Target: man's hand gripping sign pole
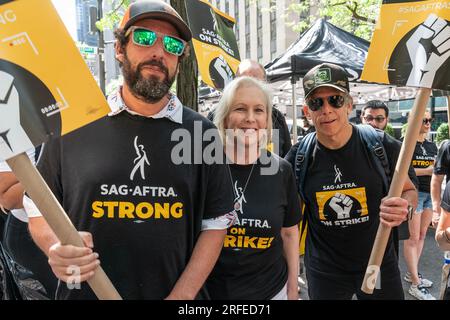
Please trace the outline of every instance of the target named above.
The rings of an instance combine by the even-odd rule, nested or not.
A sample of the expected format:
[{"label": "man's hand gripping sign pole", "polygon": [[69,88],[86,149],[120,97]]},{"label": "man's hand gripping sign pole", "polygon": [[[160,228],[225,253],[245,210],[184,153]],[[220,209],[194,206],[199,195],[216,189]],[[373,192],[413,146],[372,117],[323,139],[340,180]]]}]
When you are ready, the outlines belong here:
[{"label": "man's hand gripping sign pole", "polygon": [[[406,133],[388,195],[388,197],[400,197],[419,132],[422,120],[431,92],[431,88],[450,90],[450,67],[449,63],[450,51],[450,39],[449,12],[433,1],[404,2],[400,1],[383,1],[380,16],[362,76],[363,80],[374,82],[420,87],[409,119]],[[390,234],[391,228],[380,223],[361,290],[371,295],[382,276],[380,269]]]},{"label": "man's hand gripping sign pole", "polygon": [[[1,0],[0,6],[0,161],[5,159],[62,244],[70,244],[76,246],[85,246],[77,231],[43,179],[32,164],[25,152],[30,149],[46,141],[49,137],[63,135],[102,117],[109,111],[108,105],[55,10],[49,0],[39,0],[17,1]],[[122,299],[102,269],[98,267],[93,278],[87,281],[99,299]],[[74,282],[78,281],[75,274]]]}]

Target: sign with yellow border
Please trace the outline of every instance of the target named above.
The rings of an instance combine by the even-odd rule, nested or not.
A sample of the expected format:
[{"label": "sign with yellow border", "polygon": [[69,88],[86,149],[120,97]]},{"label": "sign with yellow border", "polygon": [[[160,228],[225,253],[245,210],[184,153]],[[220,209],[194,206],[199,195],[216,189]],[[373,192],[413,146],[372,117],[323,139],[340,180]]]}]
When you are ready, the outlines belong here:
[{"label": "sign with yellow border", "polygon": [[8,159],[44,142],[51,136],[64,135],[105,115],[109,110],[107,102],[52,4],[50,0],[0,0],[0,159]]},{"label": "sign with yellow border", "polygon": [[361,79],[372,82],[387,83],[402,86],[408,86],[440,89],[450,91],[450,1],[383,1],[381,8],[380,17],[375,30]]},{"label": "sign with yellow border", "polygon": [[234,79],[240,60],[239,52],[233,28],[235,21],[233,18],[220,11],[207,2],[202,0],[190,0],[186,2],[186,8],[188,17],[188,21],[193,34],[192,42],[197,60],[200,74],[204,82],[210,86],[220,90],[224,88],[228,82]]}]

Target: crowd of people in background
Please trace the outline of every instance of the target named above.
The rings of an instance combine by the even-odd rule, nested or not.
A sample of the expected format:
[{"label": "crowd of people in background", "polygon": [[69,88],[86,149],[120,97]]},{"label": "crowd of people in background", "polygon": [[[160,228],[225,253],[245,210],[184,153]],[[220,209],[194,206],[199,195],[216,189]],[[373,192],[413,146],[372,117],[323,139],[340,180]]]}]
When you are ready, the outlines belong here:
[{"label": "crowd of people in background", "polygon": [[[383,132],[389,120],[389,110],[383,101],[368,101],[361,110],[361,126],[350,123],[349,116],[354,107],[347,72],[338,65],[327,63],[316,65],[303,77],[304,99],[301,138],[291,137],[283,114],[272,105],[272,93],[266,82],[265,70],[258,62],[242,60],[235,79],[226,86],[216,110],[206,118],[184,105],[170,89],[177,75],[180,62],[187,56],[192,33],[178,13],[167,3],[157,0],[133,2],[116,31],[116,57],[122,69],[124,84],[107,99],[112,111],[106,116],[68,135],[52,139],[41,149],[30,151],[30,157],[83,238],[85,248],[62,244],[6,164],[0,162],[0,195],[2,239],[0,249],[0,266],[9,279],[0,279],[4,299],[96,299],[86,281],[93,277],[100,263],[123,299],[152,299],[299,300],[299,248],[301,235],[306,231],[305,265],[309,299],[349,299],[400,300],[405,298],[401,278],[410,283],[409,295],[421,300],[434,300],[428,289],[435,284],[417,269],[430,223],[436,227],[436,241],[442,250],[450,250],[450,141],[438,147],[427,139],[433,117],[425,112],[407,177],[400,197],[387,197],[402,143]],[[212,134],[216,156],[227,161],[197,164],[195,151],[184,156],[180,165],[173,162],[173,151],[178,146],[172,134],[180,129],[193,134],[198,125]],[[373,294],[362,292],[361,286],[379,224],[393,228],[381,266],[381,279]],[[209,141],[191,141],[187,147],[204,155],[210,148]],[[403,254],[408,270],[404,275],[399,272],[399,240],[403,240]],[[79,287],[70,287],[73,266],[77,266]],[[374,153],[368,141],[378,141],[378,153]],[[448,182],[443,193],[441,187],[445,176]],[[126,190],[118,194],[117,187],[126,185]]]}]

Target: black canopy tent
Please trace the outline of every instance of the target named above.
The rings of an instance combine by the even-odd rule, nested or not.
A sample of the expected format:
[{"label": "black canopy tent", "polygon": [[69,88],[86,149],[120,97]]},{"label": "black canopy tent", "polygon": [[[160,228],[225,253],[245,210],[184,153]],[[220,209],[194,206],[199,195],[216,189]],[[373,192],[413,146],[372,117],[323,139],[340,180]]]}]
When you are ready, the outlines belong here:
[{"label": "black canopy tent", "polygon": [[323,19],[319,19],[306,31],[301,35],[299,39],[288,48],[284,54],[266,65],[267,76],[268,82],[274,82],[284,80],[297,80],[305,75],[308,70],[317,65],[324,62],[334,63],[344,67],[347,71],[351,81],[358,80],[362,72],[366,58],[369,46],[369,42],[363,39],[349,33],[335,26]]},{"label": "black canopy tent", "polygon": [[393,100],[413,99],[418,89],[410,87],[396,87],[395,85],[373,84],[360,81],[370,43],[335,26],[323,19],[319,19],[307,30],[288,48],[284,54],[270,62],[265,66],[268,81],[274,87],[276,99],[280,99],[276,92],[284,94],[292,93],[293,116],[293,131],[296,131],[297,108],[295,107],[298,96],[303,96],[302,91],[297,95],[296,88],[297,81],[303,77],[310,68],[325,62],[332,63],[342,66],[347,72],[349,77],[351,93],[356,103],[361,103],[372,99]]},{"label": "black canopy tent", "polygon": [[323,19],[319,19],[306,31],[301,35],[299,39],[290,46],[283,55],[270,62],[265,66],[268,82],[273,82],[290,80],[292,87],[293,115],[293,133],[295,137],[297,133],[296,119],[297,117],[296,98],[296,82],[305,75],[308,70],[317,65],[324,62],[335,63],[345,68],[348,73],[350,81],[354,81],[360,78],[369,47],[369,42],[363,39],[353,35],[335,26]]}]

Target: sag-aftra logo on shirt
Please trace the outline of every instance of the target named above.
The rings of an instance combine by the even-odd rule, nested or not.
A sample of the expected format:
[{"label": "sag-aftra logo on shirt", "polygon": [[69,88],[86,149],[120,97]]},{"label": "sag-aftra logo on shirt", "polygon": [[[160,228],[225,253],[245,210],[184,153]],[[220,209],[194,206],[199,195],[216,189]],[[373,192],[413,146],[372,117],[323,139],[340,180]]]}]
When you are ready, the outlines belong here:
[{"label": "sag-aftra logo on shirt", "polygon": [[[150,172],[151,168],[149,149],[140,141],[137,135],[132,142],[135,153],[130,164],[130,171],[129,182],[121,184],[100,184],[100,195],[104,200],[93,201],[91,217],[98,219],[102,218],[115,219],[131,219],[137,222],[150,219],[179,219],[183,217],[183,203],[178,201],[178,196],[173,187],[143,185],[142,182],[151,181],[151,176]],[[123,201],[124,196],[129,197],[129,201]],[[121,199],[115,200],[116,197]],[[151,201],[157,199],[159,201]]]},{"label": "sag-aftra logo on shirt", "polygon": [[328,227],[337,226],[343,227],[357,224],[369,221],[366,190],[364,187],[357,187],[356,182],[342,182],[344,179],[343,172],[334,164],[334,179],[333,183],[322,187],[322,191],[316,192],[316,197],[320,221],[323,225]]}]

